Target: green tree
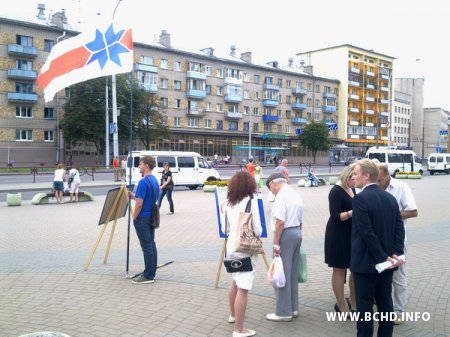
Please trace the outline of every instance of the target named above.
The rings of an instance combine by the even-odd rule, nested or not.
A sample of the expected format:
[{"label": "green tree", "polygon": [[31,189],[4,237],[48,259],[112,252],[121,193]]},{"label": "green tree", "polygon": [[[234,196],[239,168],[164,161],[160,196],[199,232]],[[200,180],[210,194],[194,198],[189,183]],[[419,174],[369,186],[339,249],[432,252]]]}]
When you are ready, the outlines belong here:
[{"label": "green tree", "polygon": [[303,130],[302,134],[299,135],[299,139],[302,145],[312,151],[313,157],[313,162],[316,163],[316,157],[317,151],[328,151],[331,145],[331,143],[328,136],[329,132],[327,125],[323,123],[319,122],[312,122],[306,126]]}]

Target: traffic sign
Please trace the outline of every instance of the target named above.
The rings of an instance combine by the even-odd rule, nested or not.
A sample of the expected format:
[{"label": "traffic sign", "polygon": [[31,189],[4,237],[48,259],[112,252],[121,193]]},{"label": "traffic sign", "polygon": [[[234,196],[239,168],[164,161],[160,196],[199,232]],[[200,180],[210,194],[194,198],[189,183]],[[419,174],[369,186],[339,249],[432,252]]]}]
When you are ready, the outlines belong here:
[{"label": "traffic sign", "polygon": [[448,135],[448,130],[440,130],[439,133],[441,135]]},{"label": "traffic sign", "polygon": [[442,149],[439,145],[437,148],[436,146],[436,153],[442,153]]}]

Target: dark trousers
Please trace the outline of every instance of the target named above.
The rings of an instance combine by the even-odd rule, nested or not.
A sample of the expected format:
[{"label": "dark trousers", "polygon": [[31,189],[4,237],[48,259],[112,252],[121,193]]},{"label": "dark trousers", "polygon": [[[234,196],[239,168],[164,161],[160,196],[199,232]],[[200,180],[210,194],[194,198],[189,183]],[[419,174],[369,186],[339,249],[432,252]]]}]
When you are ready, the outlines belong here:
[{"label": "dark trousers", "polygon": [[171,212],[173,213],[174,211],[174,207],[172,198],[173,186],[172,184],[171,186],[161,190],[160,191],[158,202],[158,205],[160,209],[162,201],[165,195],[166,196],[169,203],[170,211]]},{"label": "dark trousers", "polygon": [[154,238],[155,230],[151,225],[151,217],[139,217],[134,221],[134,225],[143,253],[144,261],[145,265],[145,269],[143,273],[144,277],[148,279],[154,279],[155,277],[157,265],[157,250]]},{"label": "dark trousers", "polygon": [[360,316],[357,322],[357,337],[373,337],[373,320],[367,321],[364,320],[365,312],[370,312],[372,318],[374,299],[380,314],[378,323],[379,325],[377,335],[379,337],[391,337],[393,333],[393,322],[389,320],[389,313],[393,311],[393,304],[391,295],[392,289],[393,270],[387,270],[379,274],[371,274],[353,273],[354,279],[357,308]]}]

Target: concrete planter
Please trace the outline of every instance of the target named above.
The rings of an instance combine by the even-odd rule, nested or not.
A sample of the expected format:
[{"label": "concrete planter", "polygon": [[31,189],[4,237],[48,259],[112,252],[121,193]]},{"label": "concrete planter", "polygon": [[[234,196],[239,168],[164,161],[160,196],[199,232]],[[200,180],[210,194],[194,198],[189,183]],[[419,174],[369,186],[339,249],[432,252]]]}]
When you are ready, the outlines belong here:
[{"label": "concrete planter", "polygon": [[216,190],[217,186],[215,185],[204,185],[203,187],[203,191],[206,192],[214,192]]},{"label": "concrete planter", "polygon": [[6,199],[8,207],[9,206],[20,206],[21,204],[22,198],[21,193],[8,193]]},{"label": "concrete planter", "polygon": [[420,175],[408,175],[408,179],[420,179],[423,177]]}]

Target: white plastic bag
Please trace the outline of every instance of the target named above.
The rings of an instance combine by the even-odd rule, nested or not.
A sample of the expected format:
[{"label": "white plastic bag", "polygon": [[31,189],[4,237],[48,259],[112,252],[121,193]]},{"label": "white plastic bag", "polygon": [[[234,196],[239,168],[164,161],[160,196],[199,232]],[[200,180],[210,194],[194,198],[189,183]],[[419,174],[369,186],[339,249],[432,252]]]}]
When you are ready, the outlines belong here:
[{"label": "white plastic bag", "polygon": [[275,288],[281,288],[285,286],[286,282],[282,260],[280,256],[275,256],[270,266],[267,274],[269,283]]}]

